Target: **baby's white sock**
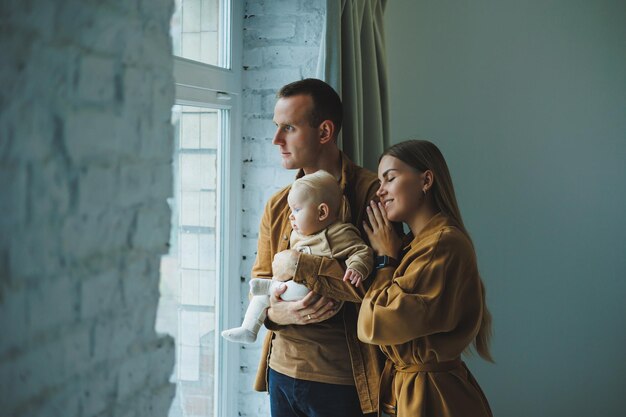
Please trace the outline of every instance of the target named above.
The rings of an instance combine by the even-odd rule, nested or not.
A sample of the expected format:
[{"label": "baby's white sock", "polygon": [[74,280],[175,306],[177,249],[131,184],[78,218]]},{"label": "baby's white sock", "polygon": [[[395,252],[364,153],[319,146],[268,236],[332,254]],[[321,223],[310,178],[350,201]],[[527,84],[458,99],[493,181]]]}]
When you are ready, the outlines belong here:
[{"label": "baby's white sock", "polygon": [[250,281],[250,291],[252,295],[270,295],[270,290],[272,283],[272,279],[252,278]]},{"label": "baby's white sock", "polygon": [[221,333],[224,338],[232,342],[250,344],[255,342],[258,335],[243,327],[239,327],[225,330]]}]

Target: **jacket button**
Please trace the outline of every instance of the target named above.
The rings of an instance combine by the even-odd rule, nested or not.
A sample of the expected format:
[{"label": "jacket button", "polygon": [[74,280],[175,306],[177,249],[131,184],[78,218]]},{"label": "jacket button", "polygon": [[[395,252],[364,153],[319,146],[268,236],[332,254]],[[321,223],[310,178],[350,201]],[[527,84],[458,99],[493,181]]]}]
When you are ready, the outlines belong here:
[{"label": "jacket button", "polygon": [[288,240],[288,236],[286,235],[284,235],[283,238],[284,240]]}]

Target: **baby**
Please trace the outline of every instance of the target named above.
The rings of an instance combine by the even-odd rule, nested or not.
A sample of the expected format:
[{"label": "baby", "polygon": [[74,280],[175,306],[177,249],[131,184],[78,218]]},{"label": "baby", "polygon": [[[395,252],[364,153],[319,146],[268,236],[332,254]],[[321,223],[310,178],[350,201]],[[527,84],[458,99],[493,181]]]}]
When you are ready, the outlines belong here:
[{"label": "baby", "polygon": [[[347,268],[343,280],[357,286],[369,275],[373,266],[373,252],[360,237],[358,229],[351,224],[344,221],[349,210],[343,210],[343,194],[335,178],[326,171],[321,170],[302,177],[294,182],[288,195],[288,202],[291,212],[289,219],[293,229],[290,239],[290,248],[304,253],[333,258],[345,262]],[[250,284],[252,297],[241,327],[224,330],[221,335],[229,341],[244,343],[252,343],[256,340],[259,329],[264,322],[271,294],[282,285],[286,285],[286,290],[280,298],[287,301],[299,300],[311,291],[306,286],[292,281],[282,282],[274,279],[252,278]]]}]

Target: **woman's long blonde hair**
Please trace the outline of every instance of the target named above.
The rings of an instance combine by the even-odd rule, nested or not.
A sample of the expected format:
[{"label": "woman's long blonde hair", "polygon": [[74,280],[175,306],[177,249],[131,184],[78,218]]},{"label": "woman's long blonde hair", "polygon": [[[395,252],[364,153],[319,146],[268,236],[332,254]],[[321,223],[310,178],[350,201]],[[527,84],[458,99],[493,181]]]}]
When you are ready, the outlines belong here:
[{"label": "woman's long blonde hair", "polygon": [[[455,222],[457,226],[468,238],[474,246],[470,236],[464,225],[455,194],[451,176],[446,162],[440,150],[431,142],[424,140],[410,140],[394,145],[384,152],[382,156],[389,155],[402,161],[420,172],[432,171],[435,180],[429,193],[432,193],[433,199],[436,209],[440,211]],[[491,328],[492,318],[486,304],[484,284],[478,275],[481,282],[482,300],[482,309],[483,313],[479,330],[474,340],[473,345],[475,349],[482,358],[488,361],[493,362],[489,347],[491,336]]]}]

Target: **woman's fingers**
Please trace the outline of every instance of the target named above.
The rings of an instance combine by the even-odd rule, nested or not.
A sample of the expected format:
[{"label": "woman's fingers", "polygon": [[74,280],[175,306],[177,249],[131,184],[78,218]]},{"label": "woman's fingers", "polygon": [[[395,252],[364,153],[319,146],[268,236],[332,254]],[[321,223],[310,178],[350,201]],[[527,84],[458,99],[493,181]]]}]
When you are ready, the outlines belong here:
[{"label": "woman's fingers", "polygon": [[382,218],[385,225],[387,226],[391,226],[391,224],[387,217],[386,210],[384,206],[381,202],[379,202],[377,203],[380,211],[381,217]]},{"label": "woman's fingers", "polygon": [[371,231],[374,232],[378,229],[378,224],[374,214],[371,208],[372,207],[368,205],[366,211],[369,223],[371,227]]},{"label": "woman's fingers", "polygon": [[378,231],[384,224],[378,208],[374,202],[371,202],[367,207],[366,211],[370,225],[371,225],[371,229],[373,233],[377,233]]},{"label": "woman's fingers", "polygon": [[384,226],[385,222],[383,219],[379,205],[376,202],[372,201],[370,203],[371,212],[373,213],[375,220],[376,218],[377,227],[380,227],[379,228]]}]

